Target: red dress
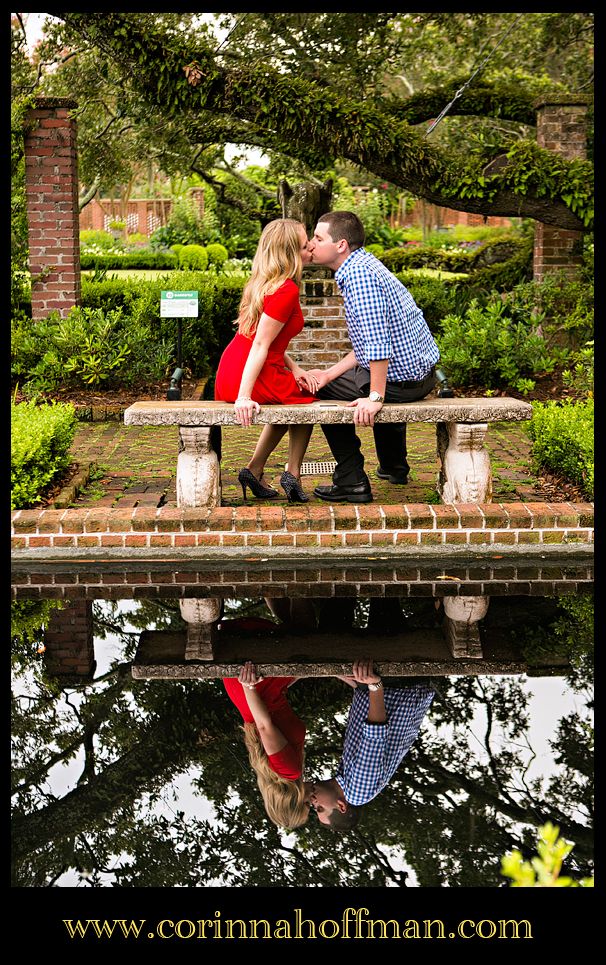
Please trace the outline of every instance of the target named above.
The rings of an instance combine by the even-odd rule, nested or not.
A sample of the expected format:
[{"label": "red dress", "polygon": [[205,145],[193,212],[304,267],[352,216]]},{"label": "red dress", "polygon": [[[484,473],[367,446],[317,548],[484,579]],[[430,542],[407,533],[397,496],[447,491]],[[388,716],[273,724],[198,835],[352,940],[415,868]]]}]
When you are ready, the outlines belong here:
[{"label": "red dress", "polygon": [[[299,288],[293,280],[289,279],[273,293],[265,297],[262,310],[272,318],[283,323],[283,327],[270,346],[266,359],[251,392],[251,398],[260,404],[289,404],[312,403],[317,399],[305,390],[300,390],[291,371],[285,364],[284,355],[291,340],[302,331],[304,321],[299,300]],[[238,396],[243,371],[254,339],[238,333],[227,346],[220,359],[215,382],[215,401],[235,402]]]},{"label": "red dress", "polygon": [[[304,722],[297,717],[287,701],[286,692],[288,686],[296,677],[269,677],[258,683],[256,689],[263,700],[274,724],[286,738],[288,743],[281,751],[268,756],[269,765],[275,773],[285,778],[295,780],[302,776],[303,751],[306,729]],[[254,719],[248,706],[243,688],[237,678],[222,678],[225,688],[230,698],[240,712],[244,721],[254,723]]]}]

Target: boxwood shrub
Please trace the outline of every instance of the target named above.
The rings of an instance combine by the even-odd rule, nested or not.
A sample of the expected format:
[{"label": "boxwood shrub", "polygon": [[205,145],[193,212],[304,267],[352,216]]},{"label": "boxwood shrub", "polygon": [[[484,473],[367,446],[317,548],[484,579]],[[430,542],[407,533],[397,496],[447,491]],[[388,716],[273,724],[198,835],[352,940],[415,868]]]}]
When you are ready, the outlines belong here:
[{"label": "boxwood shrub", "polygon": [[176,254],[172,252],[163,252],[144,250],[143,251],[120,254],[81,254],[80,265],[82,270],[93,269],[138,269],[159,270],[163,269],[172,270],[176,268],[178,263]]},{"label": "boxwood shrub", "polygon": [[594,493],[594,408],[593,397],[582,401],[575,401],[567,399],[542,403],[533,402],[533,415],[528,425],[528,431],[532,440],[532,459],[536,469],[543,468],[563,475],[581,488],[588,498],[593,499]]},{"label": "boxwood shrub", "polygon": [[50,403],[38,405],[30,401],[11,405],[11,509],[30,508],[42,500],[45,491],[65,470],[71,464],[70,449],[76,426],[75,408],[72,404]]}]

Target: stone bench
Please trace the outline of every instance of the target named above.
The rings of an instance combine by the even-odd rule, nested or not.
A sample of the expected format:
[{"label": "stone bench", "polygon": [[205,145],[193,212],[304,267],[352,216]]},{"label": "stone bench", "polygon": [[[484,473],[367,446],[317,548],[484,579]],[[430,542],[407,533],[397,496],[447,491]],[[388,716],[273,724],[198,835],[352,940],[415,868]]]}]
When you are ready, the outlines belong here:
[{"label": "stone bench", "polygon": [[[436,423],[438,456],[441,464],[436,485],[444,503],[486,503],[492,501],[492,476],[489,456],[484,444],[489,422],[529,420],[533,414],[530,403],[507,397],[493,398],[439,398],[410,403],[385,404],[377,416],[376,422]],[[179,426],[179,448],[176,483],[178,507],[213,507],[221,505],[221,485],[220,462],[212,427],[239,425],[234,415],[234,407],[230,403],[206,401],[143,401],[132,404],[124,413],[124,425]],[[341,402],[320,401],[307,405],[263,405],[254,418],[254,424],[319,424],[353,422],[353,409]]]}]

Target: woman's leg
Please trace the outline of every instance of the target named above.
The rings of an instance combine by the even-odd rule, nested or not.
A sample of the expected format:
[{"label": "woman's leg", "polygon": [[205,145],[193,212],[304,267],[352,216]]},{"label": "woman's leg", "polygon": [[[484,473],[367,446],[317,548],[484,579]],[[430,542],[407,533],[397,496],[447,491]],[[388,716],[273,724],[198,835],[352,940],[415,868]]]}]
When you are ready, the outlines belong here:
[{"label": "woman's leg", "polygon": [[288,425],[264,425],[251,458],[247,465],[247,467],[257,479],[262,480],[265,465],[268,458],[283,437],[289,427]]},{"label": "woman's leg", "polygon": [[302,425],[289,425],[288,472],[298,479],[300,478],[301,465],[310,440],[313,429],[313,425],[302,424]]}]

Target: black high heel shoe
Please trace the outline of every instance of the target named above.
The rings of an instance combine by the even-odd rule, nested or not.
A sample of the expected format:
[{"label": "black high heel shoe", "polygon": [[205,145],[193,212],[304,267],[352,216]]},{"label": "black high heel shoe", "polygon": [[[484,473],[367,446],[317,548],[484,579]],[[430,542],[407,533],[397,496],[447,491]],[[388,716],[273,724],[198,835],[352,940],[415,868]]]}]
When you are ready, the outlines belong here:
[{"label": "black high heel shoe", "polygon": [[303,503],[309,501],[309,497],[304,492],[298,480],[292,474],[286,471],[281,475],[280,484],[284,490],[290,503],[299,502]]},{"label": "black high heel shoe", "polygon": [[249,487],[255,497],[268,499],[277,497],[279,495],[276,489],[266,487],[260,482],[248,468],[244,468],[239,471],[238,480],[242,488],[244,502],[247,498],[247,487]]}]

